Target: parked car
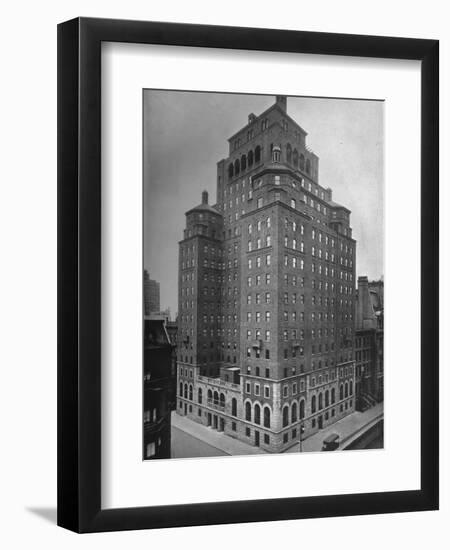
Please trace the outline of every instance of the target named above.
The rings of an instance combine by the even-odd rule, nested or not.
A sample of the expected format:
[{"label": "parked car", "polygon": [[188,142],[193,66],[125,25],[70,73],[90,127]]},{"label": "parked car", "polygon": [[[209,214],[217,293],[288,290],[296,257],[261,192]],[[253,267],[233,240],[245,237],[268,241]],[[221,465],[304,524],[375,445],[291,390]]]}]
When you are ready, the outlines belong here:
[{"label": "parked car", "polygon": [[328,435],[323,441],[322,451],[332,451],[336,450],[339,446],[340,442],[340,436],[335,433],[331,433],[333,434]]}]

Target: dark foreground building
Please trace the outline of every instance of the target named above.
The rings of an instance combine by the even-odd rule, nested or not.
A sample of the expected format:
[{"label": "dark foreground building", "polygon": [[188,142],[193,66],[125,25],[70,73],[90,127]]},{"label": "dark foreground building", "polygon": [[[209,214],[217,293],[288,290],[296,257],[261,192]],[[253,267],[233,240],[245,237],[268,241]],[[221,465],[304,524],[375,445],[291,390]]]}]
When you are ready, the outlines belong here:
[{"label": "dark foreground building", "polygon": [[365,410],[383,400],[384,396],[384,288],[383,281],[377,281],[369,282],[367,276],[359,276],[358,281],[358,287],[356,299],[356,334],[355,347],[356,369],[356,405],[358,410]]},{"label": "dark foreground building", "polygon": [[356,241],[352,238],[349,209],[333,201],[332,190],[319,184],[319,158],[306,146],[306,132],[288,115],[286,96],[277,96],[275,103],[261,115],[250,114],[246,125],[229,139],[229,156],[217,163],[217,204],[208,205],[208,194],[204,192],[200,204],[186,213],[186,227],[179,251],[178,384],[178,414],[271,452],[281,452],[298,443],[302,428],[304,439],[354,411],[354,290]]},{"label": "dark foreground building", "polygon": [[171,374],[173,346],[170,341],[162,320],[144,319],[144,389],[143,402],[144,406],[143,439],[143,459],[164,458],[170,458],[171,440],[171,408],[170,404],[172,379]]}]

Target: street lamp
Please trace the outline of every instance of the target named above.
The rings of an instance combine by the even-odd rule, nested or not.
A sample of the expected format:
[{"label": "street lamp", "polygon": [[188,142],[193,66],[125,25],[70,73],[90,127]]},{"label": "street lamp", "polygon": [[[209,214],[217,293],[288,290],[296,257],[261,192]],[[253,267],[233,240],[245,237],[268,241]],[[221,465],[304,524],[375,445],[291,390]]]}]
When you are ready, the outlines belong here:
[{"label": "street lamp", "polygon": [[302,441],[303,441],[302,437],[305,430],[304,422],[300,424],[299,435],[299,452],[302,452]]}]

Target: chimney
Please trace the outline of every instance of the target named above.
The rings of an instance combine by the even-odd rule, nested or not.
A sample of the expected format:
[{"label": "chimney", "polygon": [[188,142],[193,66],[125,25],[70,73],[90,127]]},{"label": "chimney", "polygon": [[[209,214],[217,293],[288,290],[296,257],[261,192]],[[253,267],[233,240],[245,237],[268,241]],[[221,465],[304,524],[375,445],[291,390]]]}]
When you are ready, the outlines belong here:
[{"label": "chimney", "polygon": [[328,195],[328,200],[332,200],[332,190],[331,188],[327,188],[326,191]]},{"label": "chimney", "polygon": [[248,124],[249,124],[253,123],[256,119],[256,115],[254,113],[250,113],[248,116]]},{"label": "chimney", "polygon": [[202,204],[208,204],[208,193],[206,190],[202,192]]},{"label": "chimney", "polygon": [[287,110],[287,97],[282,95],[277,95],[276,98],[276,103],[285,113]]}]

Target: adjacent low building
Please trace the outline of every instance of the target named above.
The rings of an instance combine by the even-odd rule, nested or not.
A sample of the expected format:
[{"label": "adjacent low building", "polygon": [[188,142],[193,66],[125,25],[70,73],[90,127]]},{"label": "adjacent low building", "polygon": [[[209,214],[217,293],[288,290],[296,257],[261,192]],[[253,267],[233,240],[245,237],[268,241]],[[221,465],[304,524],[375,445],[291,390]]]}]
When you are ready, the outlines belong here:
[{"label": "adjacent low building", "polygon": [[358,287],[356,299],[355,351],[356,367],[356,408],[362,411],[384,400],[384,285],[382,280],[369,282],[367,276],[359,276],[358,281]]},{"label": "adjacent low building", "polygon": [[173,346],[170,342],[163,320],[144,319],[144,352],[143,375],[144,379],[143,398],[143,460],[158,458],[170,458],[171,450],[171,396],[174,377],[171,375]]}]

